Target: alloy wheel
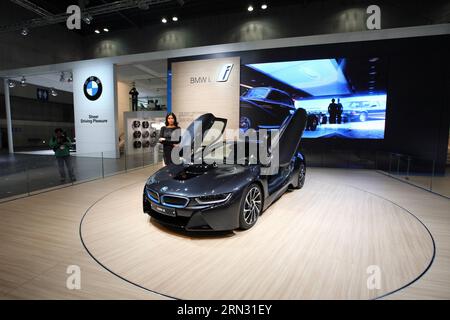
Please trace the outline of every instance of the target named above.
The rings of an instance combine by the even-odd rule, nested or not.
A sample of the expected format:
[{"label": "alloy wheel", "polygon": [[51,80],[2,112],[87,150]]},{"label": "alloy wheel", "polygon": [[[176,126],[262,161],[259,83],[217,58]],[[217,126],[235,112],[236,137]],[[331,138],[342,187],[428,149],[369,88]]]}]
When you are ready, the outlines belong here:
[{"label": "alloy wheel", "polygon": [[299,188],[303,187],[305,180],[306,174],[305,165],[302,163],[300,166],[299,170],[298,181],[298,188]]},{"label": "alloy wheel", "polygon": [[249,225],[253,225],[256,221],[257,220],[261,210],[262,200],[261,192],[259,188],[257,186],[253,186],[248,192],[245,198],[243,214],[244,216],[244,221]]}]

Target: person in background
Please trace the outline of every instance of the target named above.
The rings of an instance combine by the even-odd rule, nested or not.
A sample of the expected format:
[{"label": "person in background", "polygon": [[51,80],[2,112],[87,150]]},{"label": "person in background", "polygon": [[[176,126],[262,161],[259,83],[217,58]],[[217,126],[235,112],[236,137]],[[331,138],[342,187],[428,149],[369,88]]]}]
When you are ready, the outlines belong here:
[{"label": "person in background", "polygon": [[163,155],[164,163],[166,166],[174,163],[171,158],[171,154],[173,147],[181,141],[181,134],[178,134],[178,141],[172,141],[172,135],[176,130],[180,130],[176,117],[174,113],[167,113],[165,121],[165,126],[162,127],[160,131],[160,136],[159,141],[163,146]]},{"label": "person in background", "polygon": [[337,123],[340,124],[342,123],[342,116],[343,110],[343,106],[340,102],[340,100],[338,97],[337,104]]},{"label": "person in background", "polygon": [[331,103],[330,103],[328,107],[329,119],[329,123],[331,124],[335,124],[336,122],[337,108],[337,104],[335,103],[335,99],[333,98]]},{"label": "person in background", "polygon": [[66,165],[69,175],[72,182],[76,181],[71,161],[70,154],[70,147],[72,142],[69,137],[65,134],[61,128],[57,128],[55,131],[55,135],[49,140],[49,145],[53,150],[55,152],[55,156],[57,160],[61,182],[64,182],[66,179],[65,167]]}]

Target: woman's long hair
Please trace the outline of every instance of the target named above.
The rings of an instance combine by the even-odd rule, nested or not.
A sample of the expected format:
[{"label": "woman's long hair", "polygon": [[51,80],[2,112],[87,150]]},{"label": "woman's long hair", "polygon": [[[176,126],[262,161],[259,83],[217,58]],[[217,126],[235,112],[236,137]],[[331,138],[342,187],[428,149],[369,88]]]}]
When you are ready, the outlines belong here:
[{"label": "woman's long hair", "polygon": [[169,125],[168,121],[168,117],[171,116],[174,118],[174,126],[177,127],[178,127],[178,124],[176,116],[173,112],[171,112],[167,114],[165,120],[165,125],[167,126]]}]

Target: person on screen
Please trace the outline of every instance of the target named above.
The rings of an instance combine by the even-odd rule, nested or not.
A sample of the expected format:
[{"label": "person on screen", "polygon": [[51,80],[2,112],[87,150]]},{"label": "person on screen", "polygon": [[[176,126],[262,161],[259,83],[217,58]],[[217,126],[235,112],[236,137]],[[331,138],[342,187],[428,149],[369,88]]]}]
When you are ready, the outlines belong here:
[{"label": "person on screen", "polygon": [[334,98],[330,101],[333,101],[329,104],[328,108],[329,118],[329,122],[330,124],[334,124],[336,123],[337,109],[338,108]]},{"label": "person on screen", "polygon": [[340,100],[338,97],[337,104],[337,123],[340,124],[342,123],[342,116],[343,110],[343,106],[340,102]]},{"label": "person on screen", "polygon": [[174,113],[167,113],[165,121],[165,126],[162,127],[160,131],[160,136],[159,141],[163,146],[163,159],[166,166],[173,163],[171,157],[171,153],[174,146],[179,143],[181,139],[181,135],[178,135],[179,137],[178,141],[172,141],[172,135],[175,130],[180,130],[176,117]]}]

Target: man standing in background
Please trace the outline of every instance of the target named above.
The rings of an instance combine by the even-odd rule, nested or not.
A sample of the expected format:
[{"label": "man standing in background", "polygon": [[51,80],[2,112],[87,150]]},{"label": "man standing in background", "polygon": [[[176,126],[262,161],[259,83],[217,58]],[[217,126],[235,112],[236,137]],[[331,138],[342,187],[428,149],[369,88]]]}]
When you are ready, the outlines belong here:
[{"label": "man standing in background", "polygon": [[329,104],[328,108],[329,118],[329,122],[330,124],[334,124],[336,123],[337,109],[337,104],[335,103],[335,99],[333,98],[331,103]]},{"label": "man standing in background", "polygon": [[71,141],[66,135],[60,127],[55,130],[55,135],[49,140],[49,145],[53,150],[58,163],[59,172],[60,176],[60,181],[64,183],[66,179],[65,166],[66,166],[68,171],[71,182],[77,181],[74,174],[70,156],[70,151]]},{"label": "man standing in background", "polygon": [[340,98],[338,98],[337,103],[337,123],[340,124],[342,123],[342,116],[343,110],[343,106],[340,101]]}]

